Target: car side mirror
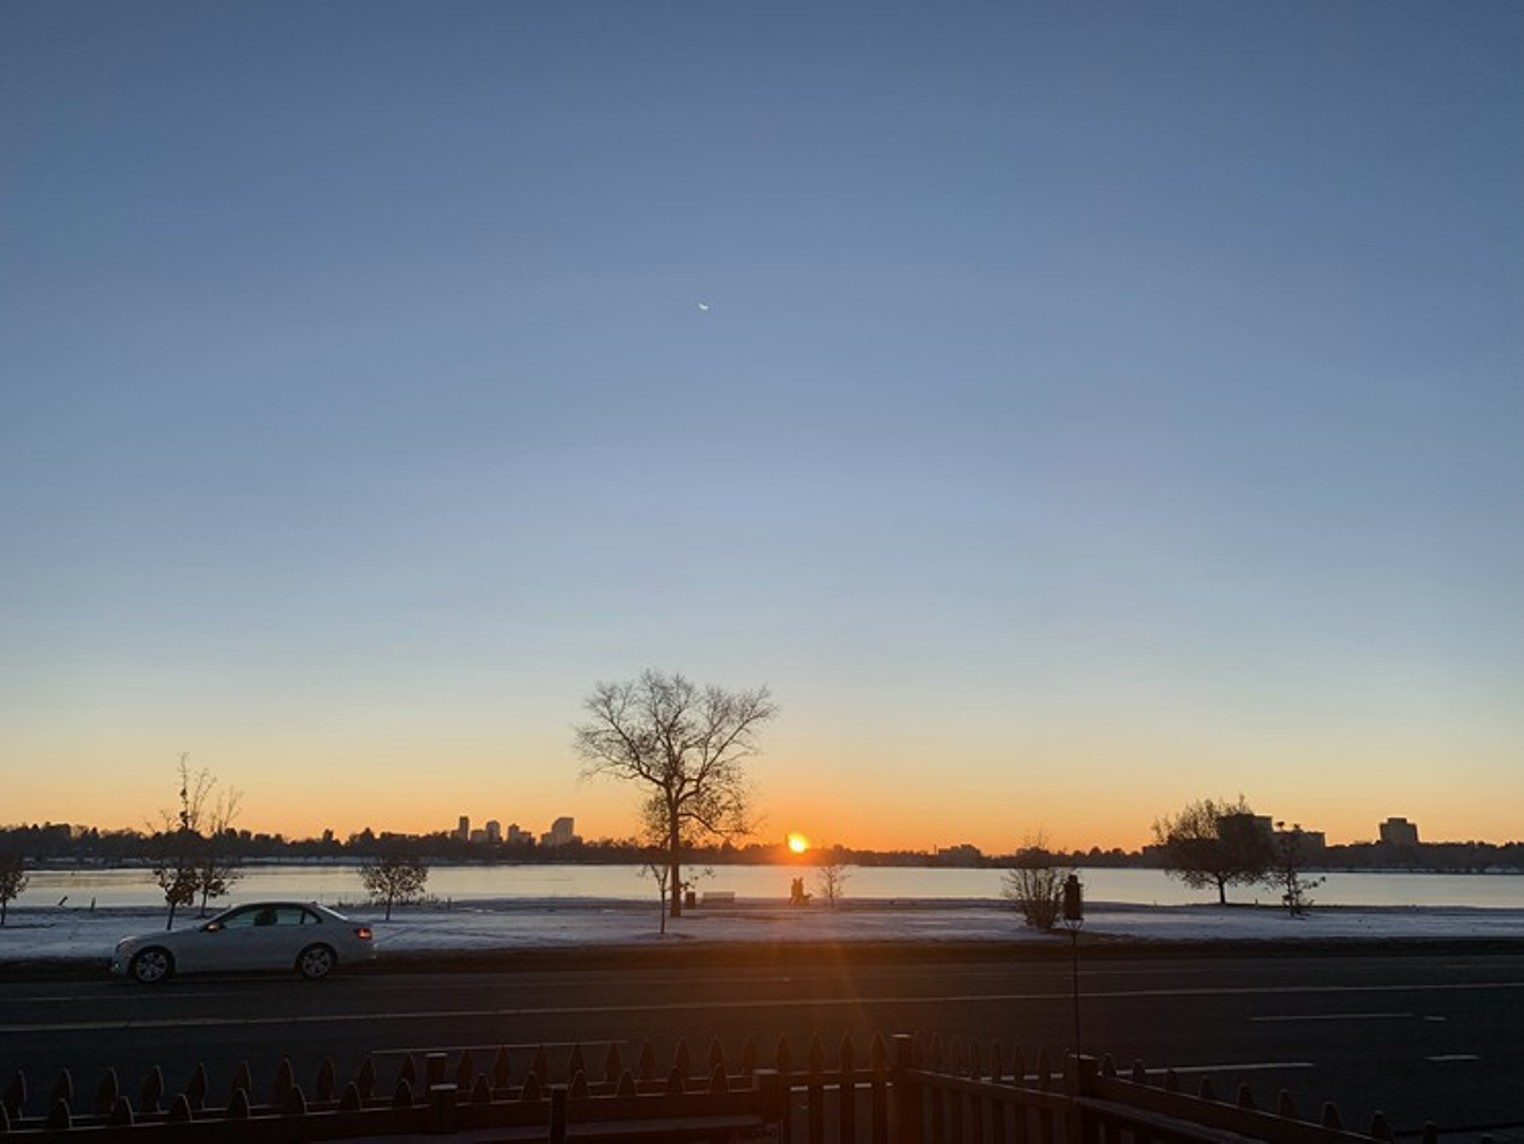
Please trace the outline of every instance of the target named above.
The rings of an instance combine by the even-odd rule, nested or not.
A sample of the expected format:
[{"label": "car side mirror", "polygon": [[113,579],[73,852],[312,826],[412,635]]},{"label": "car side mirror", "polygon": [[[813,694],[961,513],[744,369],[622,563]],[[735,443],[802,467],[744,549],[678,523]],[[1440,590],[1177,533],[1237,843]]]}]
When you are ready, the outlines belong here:
[{"label": "car side mirror", "polygon": [[212,921],[205,924],[202,928],[202,932],[213,933],[223,930],[223,923],[216,921]]}]

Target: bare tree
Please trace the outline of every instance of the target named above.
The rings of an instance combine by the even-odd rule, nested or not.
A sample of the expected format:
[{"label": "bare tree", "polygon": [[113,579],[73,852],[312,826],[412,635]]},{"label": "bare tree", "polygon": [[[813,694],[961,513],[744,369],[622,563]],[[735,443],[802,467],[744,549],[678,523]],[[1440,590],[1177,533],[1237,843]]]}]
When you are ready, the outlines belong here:
[{"label": "bare tree", "polygon": [[232,852],[233,826],[241,806],[242,792],[229,787],[218,795],[210,810],[206,814],[206,834],[195,865],[196,890],[200,897],[200,916],[206,916],[209,900],[225,896],[242,875]]},{"label": "bare tree", "polygon": [[1060,863],[1048,849],[1045,834],[1040,831],[1036,836],[1028,838],[1014,857],[1014,863],[1002,872],[1002,894],[1021,914],[1027,926],[1045,933],[1054,930],[1062,911],[1064,885],[1073,868]]},{"label": "bare tree", "polygon": [[383,854],[375,864],[363,867],[360,873],[363,885],[373,900],[385,903],[385,920],[391,920],[393,903],[405,903],[420,897],[429,873],[428,867],[419,856],[392,849]]},{"label": "bare tree", "polygon": [[1154,822],[1153,833],[1163,856],[1165,870],[1193,889],[1216,887],[1220,904],[1226,904],[1226,887],[1236,884],[1251,885],[1262,881],[1273,860],[1273,847],[1266,821],[1258,818],[1241,795],[1234,803],[1203,800],[1189,804],[1177,815]]},{"label": "bare tree", "polygon": [[1302,916],[1313,903],[1307,892],[1323,884],[1324,878],[1307,878],[1304,873],[1307,863],[1304,833],[1299,824],[1294,823],[1289,830],[1284,828],[1284,823],[1278,822],[1277,851],[1274,867],[1264,876],[1266,884],[1281,891],[1282,902],[1293,917]]},{"label": "bare tree", "polygon": [[641,872],[643,877],[649,877],[655,882],[658,892],[660,906],[659,911],[659,931],[664,937],[666,930],[668,895],[671,873],[671,869],[667,862],[665,850],[658,847],[649,850]]},{"label": "bare tree", "polygon": [[850,875],[844,851],[838,846],[833,846],[827,851],[822,851],[816,866],[816,887],[821,897],[829,907],[834,908],[845,896],[845,885]]},{"label": "bare tree", "polygon": [[584,705],[590,719],[575,728],[576,747],[584,761],[583,778],[604,774],[645,786],[644,818],[657,821],[669,871],[669,913],[674,917],[681,916],[683,887],[681,865],[685,844],[697,839],[734,837],[750,832],[745,761],[759,752],[757,737],[762,725],[778,713],[766,688],[734,693],[712,686],[701,688],[679,674],[668,675],[648,668],[635,682],[598,683]]},{"label": "bare tree", "polygon": [[28,883],[29,878],[25,871],[23,857],[19,852],[0,852],[0,927],[5,926],[8,903],[18,897]]},{"label": "bare tree", "polygon": [[166,930],[172,929],[178,907],[192,905],[195,901],[199,883],[198,860],[203,840],[200,834],[207,799],[216,781],[205,768],[191,772],[188,753],[181,753],[176,766],[179,781],[178,806],[161,810],[159,827],[154,833],[151,871],[153,879],[163,893],[168,908]]}]

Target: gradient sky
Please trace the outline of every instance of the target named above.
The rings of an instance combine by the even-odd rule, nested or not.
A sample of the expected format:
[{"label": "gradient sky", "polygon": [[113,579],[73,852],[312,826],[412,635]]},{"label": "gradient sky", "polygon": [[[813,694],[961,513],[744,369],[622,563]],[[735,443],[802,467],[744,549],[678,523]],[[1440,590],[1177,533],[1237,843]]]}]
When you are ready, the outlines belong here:
[{"label": "gradient sky", "polygon": [[634,790],[579,780],[571,730],[591,685],[656,667],[734,688],[769,685],[783,708],[754,767],[767,838],[791,830],[853,846],[1010,848],[1041,829],[1060,846],[1140,845],[1154,819],[1198,797],[1245,795],[1258,811],[1353,841],[1400,813],[1431,839],[1524,838],[1524,5],[1512,3],[478,3],[13,3],[0,14],[0,817],[138,826],[172,801],[179,752],[245,792],[243,826],[291,833],[449,827],[461,812],[541,830],[566,813],[589,838],[633,832]]}]

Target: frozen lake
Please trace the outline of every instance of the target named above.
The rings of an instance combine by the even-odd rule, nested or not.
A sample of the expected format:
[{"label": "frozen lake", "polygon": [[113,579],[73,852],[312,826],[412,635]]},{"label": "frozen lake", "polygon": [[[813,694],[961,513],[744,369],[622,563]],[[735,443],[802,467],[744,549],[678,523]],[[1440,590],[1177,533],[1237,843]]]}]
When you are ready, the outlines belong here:
[{"label": "frozen lake", "polygon": [[[655,885],[637,866],[542,865],[432,866],[426,892],[441,901],[465,902],[489,899],[655,899]],[[1315,903],[1328,906],[1524,908],[1524,876],[1382,873],[1329,873],[1311,896]],[[901,901],[924,900],[978,901],[1000,898],[1001,871],[993,869],[939,869],[892,867],[850,867],[844,893],[849,900]],[[15,904],[21,906],[52,906],[67,897],[70,907],[162,905],[160,893],[146,869],[33,870],[28,887]],[[342,904],[364,899],[357,865],[349,864],[248,865],[233,893],[221,903],[271,898]],[[1192,891],[1157,869],[1079,869],[1088,901],[1138,905],[1186,905],[1215,902],[1215,891]],[[792,878],[804,876],[807,889],[816,890],[814,867],[800,865],[695,867],[688,875],[698,892],[727,889],[743,899],[785,901]],[[1263,887],[1230,889],[1230,902],[1274,904],[1278,896]]]}]

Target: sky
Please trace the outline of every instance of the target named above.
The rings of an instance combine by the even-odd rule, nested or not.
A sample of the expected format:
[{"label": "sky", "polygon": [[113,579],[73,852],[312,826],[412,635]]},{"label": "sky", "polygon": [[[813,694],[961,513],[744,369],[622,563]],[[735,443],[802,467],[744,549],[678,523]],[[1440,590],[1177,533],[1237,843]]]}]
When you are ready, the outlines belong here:
[{"label": "sky", "polygon": [[140,827],[173,801],[179,754],[243,793],[242,826],[290,834],[450,828],[461,813],[540,831],[565,813],[589,839],[634,834],[636,790],[581,778],[572,735],[592,686],[656,668],[737,690],[767,685],[781,709],[752,764],[761,835],[879,848],[1142,845],[1154,820],[1198,798],[1245,796],[1258,812],[1355,842],[1391,814],[1416,820],[1425,839],[1524,838],[1524,7],[1508,3],[534,3],[15,3],[0,10],[0,819]]}]

